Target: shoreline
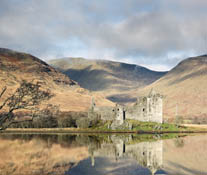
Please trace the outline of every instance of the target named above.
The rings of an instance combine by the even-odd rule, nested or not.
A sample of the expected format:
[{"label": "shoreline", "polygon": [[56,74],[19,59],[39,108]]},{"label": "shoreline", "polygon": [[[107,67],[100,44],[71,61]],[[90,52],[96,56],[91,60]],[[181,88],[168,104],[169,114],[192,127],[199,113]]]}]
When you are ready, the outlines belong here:
[{"label": "shoreline", "polygon": [[7,128],[7,129],[0,132],[1,133],[38,133],[42,134],[46,133],[58,133],[56,134],[62,133],[66,134],[77,133],[84,133],[105,134],[126,134],[171,134],[176,133],[174,134],[185,133],[203,133],[207,133],[207,130],[203,130],[200,128],[201,130],[198,129],[198,128],[191,130],[172,131],[161,131],[163,130],[157,131],[145,131],[139,130],[135,131],[123,130],[124,131],[118,130],[105,131],[101,130],[86,129],[68,128],[23,128],[25,129],[19,128]]}]

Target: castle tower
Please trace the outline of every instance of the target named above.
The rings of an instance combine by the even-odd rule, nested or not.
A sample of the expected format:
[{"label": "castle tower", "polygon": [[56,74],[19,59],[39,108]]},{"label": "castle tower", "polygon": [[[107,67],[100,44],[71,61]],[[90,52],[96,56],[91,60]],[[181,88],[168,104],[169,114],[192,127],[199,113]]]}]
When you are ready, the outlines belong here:
[{"label": "castle tower", "polygon": [[163,101],[162,97],[163,98],[160,94],[155,92],[154,89],[152,89],[149,94],[147,98],[147,113],[148,121],[156,122],[158,123],[162,123],[163,121]]},{"label": "castle tower", "polygon": [[88,118],[91,119],[92,119],[96,117],[95,108],[96,110],[96,106],[93,96],[91,99],[91,105],[88,111]]},{"label": "castle tower", "polygon": [[115,110],[116,112],[116,120],[120,125],[124,123],[125,118],[125,114],[124,107],[120,105],[116,104]]}]

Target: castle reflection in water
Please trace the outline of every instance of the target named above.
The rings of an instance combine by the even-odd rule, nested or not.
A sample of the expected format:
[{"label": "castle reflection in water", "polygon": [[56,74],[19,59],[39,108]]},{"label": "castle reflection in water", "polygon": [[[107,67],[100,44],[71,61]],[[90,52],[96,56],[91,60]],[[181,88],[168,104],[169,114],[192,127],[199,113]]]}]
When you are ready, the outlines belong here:
[{"label": "castle reflection in water", "polygon": [[155,173],[162,168],[163,162],[163,142],[164,141],[160,140],[153,142],[145,142],[133,143],[132,135],[126,138],[126,136],[124,139],[116,136],[109,136],[107,140],[99,145],[100,146],[89,145],[89,151],[91,158],[91,165],[94,166],[95,164],[95,158],[98,157],[104,157],[111,158],[117,160],[121,158],[130,158],[136,160],[138,165],[149,169],[153,175]]}]

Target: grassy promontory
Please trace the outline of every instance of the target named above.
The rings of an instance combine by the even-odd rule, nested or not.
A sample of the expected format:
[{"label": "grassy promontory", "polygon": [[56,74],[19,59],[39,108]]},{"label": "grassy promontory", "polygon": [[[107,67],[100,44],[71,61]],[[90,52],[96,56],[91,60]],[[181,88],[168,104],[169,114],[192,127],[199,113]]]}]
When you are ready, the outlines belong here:
[{"label": "grassy promontory", "polygon": [[[193,127],[193,125],[190,125],[190,127],[179,124],[175,124],[167,123],[160,124],[155,122],[143,122],[135,120],[126,120],[126,122],[115,130],[113,130],[107,127],[111,124],[109,121],[103,124],[101,123],[94,127],[93,127],[89,129],[93,131],[116,132],[124,132],[143,133],[150,133],[154,134],[159,133],[157,134],[168,133],[185,133],[203,132],[207,132],[207,126],[206,128],[202,127]],[[130,130],[129,128],[130,125]]]},{"label": "grassy promontory", "polygon": [[110,127],[111,123],[110,121],[97,123],[96,125],[89,128],[8,128],[2,132],[19,132],[40,133],[128,133],[147,134],[154,134],[175,133],[207,133],[207,126],[206,128],[202,127],[194,127],[191,125],[190,127],[182,125],[172,124],[166,123],[160,124],[153,122],[142,122],[134,120],[127,120],[124,124],[119,127],[115,129],[111,129]]}]

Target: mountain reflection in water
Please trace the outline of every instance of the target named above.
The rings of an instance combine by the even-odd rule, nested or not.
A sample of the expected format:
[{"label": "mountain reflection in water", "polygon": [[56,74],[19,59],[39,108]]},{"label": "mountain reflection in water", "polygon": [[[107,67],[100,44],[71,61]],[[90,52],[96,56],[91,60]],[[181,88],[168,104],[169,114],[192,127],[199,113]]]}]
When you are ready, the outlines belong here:
[{"label": "mountain reflection in water", "polygon": [[59,134],[54,135],[36,134],[31,135],[25,134],[0,134],[0,174],[5,174],[24,175],[28,174],[33,175],[50,175],[48,174],[57,175],[127,175],[136,175],[165,174],[207,174],[206,168],[207,156],[207,151],[206,147],[207,139],[207,135],[200,135],[181,137],[176,137],[172,139],[160,140],[159,136],[151,135],[91,135],[75,134],[77,135]]}]

